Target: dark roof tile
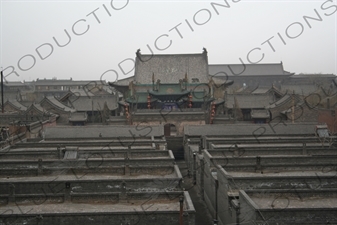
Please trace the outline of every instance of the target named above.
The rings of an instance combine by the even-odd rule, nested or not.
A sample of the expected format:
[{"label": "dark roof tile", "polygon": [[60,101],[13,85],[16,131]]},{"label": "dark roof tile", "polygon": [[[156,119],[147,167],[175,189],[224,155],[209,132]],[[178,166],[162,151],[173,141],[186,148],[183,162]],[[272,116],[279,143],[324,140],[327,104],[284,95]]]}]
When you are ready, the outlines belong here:
[{"label": "dark roof tile", "polygon": [[244,109],[253,109],[264,108],[268,106],[272,103],[274,102],[273,96],[271,95],[264,95],[258,94],[260,95],[248,94],[238,94],[236,95],[227,95],[226,100],[226,105],[228,108],[232,108],[235,103],[235,98],[236,98],[238,105],[239,108]]},{"label": "dark roof tile", "polygon": [[70,105],[78,111],[93,111],[91,110],[98,111],[103,110],[105,102],[110,110],[114,110],[119,107],[118,106],[117,102],[118,100],[116,95],[109,95],[107,96],[92,96],[90,97],[86,96],[82,96],[74,98],[70,103]]},{"label": "dark roof tile", "polygon": [[246,65],[240,64],[215,64],[209,65],[209,74],[215,76],[228,76],[251,76],[272,75],[292,75],[283,70],[283,64],[281,63],[272,63],[270,64],[244,64]]},{"label": "dark roof tile", "polygon": [[88,126],[83,129],[83,127],[73,127],[69,126],[63,127],[47,127],[45,133],[45,139],[55,138],[57,139],[62,138],[66,139],[71,138],[99,138],[100,136],[103,138],[112,137],[110,138],[124,137],[128,137],[132,138],[134,134],[136,138],[137,137],[147,137],[156,136],[156,137],[164,135],[164,129],[162,125],[154,126],[134,126],[130,125],[130,126],[125,125],[115,126],[99,126],[91,125],[93,126]]},{"label": "dark roof tile", "polygon": [[155,81],[160,78],[161,83],[178,83],[180,79],[184,79],[186,74],[189,82],[196,78],[198,79],[200,83],[208,83],[208,64],[207,55],[204,53],[200,54],[187,54],[165,55],[142,55],[136,58],[135,71],[135,81],[142,84],[152,84],[152,75],[154,74]]}]

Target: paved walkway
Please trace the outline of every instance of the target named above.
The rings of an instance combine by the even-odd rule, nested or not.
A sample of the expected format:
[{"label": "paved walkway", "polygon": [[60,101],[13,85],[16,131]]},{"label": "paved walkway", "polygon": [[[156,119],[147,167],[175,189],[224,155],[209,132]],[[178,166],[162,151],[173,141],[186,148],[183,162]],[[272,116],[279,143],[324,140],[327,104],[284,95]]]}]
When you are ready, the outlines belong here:
[{"label": "paved walkway", "polygon": [[189,177],[187,171],[187,166],[184,160],[178,160],[176,162],[179,167],[179,168],[184,179],[184,187],[189,193],[193,202],[196,212],[196,221],[195,225],[213,225],[213,219],[208,210],[206,205],[199,194],[196,185],[193,185],[193,181],[192,177]]}]

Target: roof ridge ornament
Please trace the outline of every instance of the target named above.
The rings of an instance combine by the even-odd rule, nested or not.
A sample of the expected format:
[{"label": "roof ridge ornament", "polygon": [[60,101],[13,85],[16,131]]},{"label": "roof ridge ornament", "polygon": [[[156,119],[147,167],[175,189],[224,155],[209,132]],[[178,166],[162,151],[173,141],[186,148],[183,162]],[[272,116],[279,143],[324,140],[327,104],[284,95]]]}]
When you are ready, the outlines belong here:
[{"label": "roof ridge ornament", "polygon": [[203,54],[206,54],[207,56],[207,52],[208,53],[206,48],[204,46],[203,48]]}]

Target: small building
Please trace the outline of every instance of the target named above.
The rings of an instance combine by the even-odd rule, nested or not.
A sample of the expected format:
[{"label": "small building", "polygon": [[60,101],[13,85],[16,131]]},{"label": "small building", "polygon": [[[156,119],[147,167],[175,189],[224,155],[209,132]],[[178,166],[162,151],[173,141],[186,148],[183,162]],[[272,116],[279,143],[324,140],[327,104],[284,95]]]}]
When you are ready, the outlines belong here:
[{"label": "small building", "polygon": [[70,95],[62,97],[62,103],[74,109],[78,112],[87,115],[87,123],[105,123],[111,117],[115,117],[118,113],[118,95],[108,94],[110,95],[93,96],[89,95],[85,96],[81,95],[77,96],[78,95]]},{"label": "small building", "polygon": [[70,123],[74,126],[83,126],[87,123],[88,119],[88,117],[86,113],[87,112],[76,112],[74,113],[70,113],[69,119],[69,123]]},{"label": "small building", "polygon": [[284,70],[282,61],[279,63],[270,63],[266,64],[262,63],[256,64],[209,64],[209,75],[217,77],[223,77],[224,79],[233,80],[234,83],[229,91],[233,91],[237,89],[245,86],[250,88],[255,89],[260,86],[270,86],[274,85],[278,87],[286,80],[288,80],[295,73],[291,73]]},{"label": "small building", "polygon": [[63,104],[57,99],[53,96],[48,96],[50,97],[45,97],[40,103],[41,107],[45,108],[43,109],[59,116],[57,122],[62,124],[67,124],[69,121],[69,117],[70,113],[73,113],[77,111],[73,108],[71,108]]},{"label": "small building", "polygon": [[233,95],[228,95],[226,96],[225,109],[225,114],[227,114],[232,118],[235,120],[251,121],[253,120],[252,115],[252,110],[263,110],[267,107],[274,102],[274,98],[272,95],[266,94],[237,94]]},{"label": "small building", "polygon": [[4,111],[7,112],[11,113],[14,112],[21,113],[27,110],[27,107],[22,104],[18,101],[14,99],[10,100],[7,100],[4,104]]},{"label": "small building", "polygon": [[252,110],[251,113],[251,117],[254,123],[268,123],[270,120],[270,114],[268,110],[264,109],[262,110]]}]

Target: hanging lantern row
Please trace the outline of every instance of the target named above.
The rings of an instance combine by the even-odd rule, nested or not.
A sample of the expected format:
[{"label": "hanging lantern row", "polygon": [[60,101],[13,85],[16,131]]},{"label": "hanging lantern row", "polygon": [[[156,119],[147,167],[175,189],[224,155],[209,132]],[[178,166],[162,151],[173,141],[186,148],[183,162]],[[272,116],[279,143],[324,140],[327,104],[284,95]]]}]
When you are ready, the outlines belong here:
[{"label": "hanging lantern row", "polygon": [[211,104],[211,113],[210,122],[212,125],[215,115],[215,104],[213,101]]},{"label": "hanging lantern row", "polygon": [[212,103],[211,114],[212,117],[216,116],[215,115],[215,105],[216,104]]},{"label": "hanging lantern row", "polygon": [[148,109],[151,109],[151,97],[149,94],[147,97],[147,105]]},{"label": "hanging lantern row", "polygon": [[128,107],[125,103],[124,108],[125,106],[125,114],[127,119],[131,118],[130,117]]},{"label": "hanging lantern row", "polygon": [[189,102],[188,107],[191,108],[192,108],[192,96],[191,93],[188,97],[189,100],[187,101]]}]

